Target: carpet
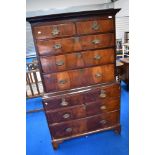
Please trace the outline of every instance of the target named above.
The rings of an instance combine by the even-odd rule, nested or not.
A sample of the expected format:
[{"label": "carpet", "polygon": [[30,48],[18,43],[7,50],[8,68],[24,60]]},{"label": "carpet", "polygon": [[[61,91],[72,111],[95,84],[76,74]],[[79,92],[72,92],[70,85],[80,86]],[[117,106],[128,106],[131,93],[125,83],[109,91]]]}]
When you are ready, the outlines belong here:
[{"label": "carpet", "polygon": [[[44,112],[43,111],[34,113],[28,113],[26,117],[26,140],[27,138],[26,147],[27,155],[128,155],[129,153],[129,93],[125,84],[122,81],[121,85],[122,89],[121,90],[121,122],[122,128],[121,135],[117,135],[112,131],[101,132],[87,136],[77,138],[65,141],[61,144],[59,146],[58,150],[54,151],[51,144],[51,140],[49,131],[47,123]],[[31,99],[27,99],[27,110],[31,110],[33,109],[42,107],[42,99],[40,98],[35,98]]]}]

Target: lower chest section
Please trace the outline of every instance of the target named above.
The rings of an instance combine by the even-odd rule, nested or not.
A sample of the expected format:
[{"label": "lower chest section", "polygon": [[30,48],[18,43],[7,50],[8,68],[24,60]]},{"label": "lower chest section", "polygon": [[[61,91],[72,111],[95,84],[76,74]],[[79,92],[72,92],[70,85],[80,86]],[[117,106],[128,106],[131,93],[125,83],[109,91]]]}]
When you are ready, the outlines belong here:
[{"label": "lower chest section", "polygon": [[102,86],[97,86],[92,88],[88,88],[84,90],[80,90],[61,94],[58,93],[54,95],[46,97],[43,102],[46,115],[49,127],[52,137],[56,139],[69,137],[91,132],[104,129],[106,128],[110,128],[115,125],[119,124],[120,108],[120,88],[119,84],[115,83],[111,84]]}]

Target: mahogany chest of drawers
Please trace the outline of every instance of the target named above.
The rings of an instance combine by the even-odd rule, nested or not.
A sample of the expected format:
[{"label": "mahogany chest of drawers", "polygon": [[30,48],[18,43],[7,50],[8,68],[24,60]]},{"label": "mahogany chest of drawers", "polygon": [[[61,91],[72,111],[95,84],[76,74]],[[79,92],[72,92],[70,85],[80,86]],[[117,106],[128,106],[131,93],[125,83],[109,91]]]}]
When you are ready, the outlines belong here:
[{"label": "mahogany chest of drawers", "polygon": [[116,82],[116,74],[115,29],[115,15],[121,9],[110,9],[106,10],[89,11],[42,16],[27,18],[27,20],[31,23],[33,35],[39,63],[41,76],[44,88],[43,104],[48,124],[52,139],[53,148],[56,149],[61,142],[68,139],[80,136],[107,130],[113,130],[117,133],[120,133],[120,84]]}]

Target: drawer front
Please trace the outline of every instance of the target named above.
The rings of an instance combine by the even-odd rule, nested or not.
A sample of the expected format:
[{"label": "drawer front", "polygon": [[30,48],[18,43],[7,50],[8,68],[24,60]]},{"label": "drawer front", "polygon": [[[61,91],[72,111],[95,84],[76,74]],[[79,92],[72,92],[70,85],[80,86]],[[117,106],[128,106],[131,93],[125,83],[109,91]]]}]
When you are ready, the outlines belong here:
[{"label": "drawer front", "polygon": [[42,40],[38,40],[36,45],[39,53],[39,55],[54,55],[63,54],[76,51],[87,50],[91,49],[104,48],[111,47],[115,45],[114,40],[114,34],[112,33],[107,33],[109,34],[90,35],[78,37],[67,38],[61,39],[56,39]]},{"label": "drawer front", "polygon": [[[105,65],[98,67],[87,68],[83,69],[73,70],[66,72],[55,73],[51,74],[43,75],[43,80],[45,88],[45,92],[55,91],[60,90],[65,90],[74,88],[81,87],[104,82],[111,82],[115,80],[114,69],[114,64],[108,64],[110,65]],[[88,78],[83,78],[86,77]]]},{"label": "drawer front", "polygon": [[77,106],[73,106],[68,108],[64,108],[59,110],[53,111],[47,111],[46,114],[48,119],[48,123],[50,124],[55,123],[63,122],[75,119],[82,118],[86,116],[85,110],[85,106],[83,105],[79,105]]},{"label": "drawer front", "polygon": [[83,133],[100,129],[103,129],[119,123],[119,111],[115,111],[117,112],[106,113],[108,114],[102,114],[90,117],[72,121],[61,123],[54,125],[49,125],[51,133],[54,138],[61,138]]},{"label": "drawer front", "polygon": [[105,128],[112,126],[119,123],[120,117],[120,112],[118,111],[114,111],[116,112],[105,113],[107,114],[101,114],[97,116],[91,117],[91,118],[87,120],[87,129],[88,131],[92,131]]},{"label": "drawer front", "polygon": [[51,73],[68,70],[72,69],[76,69],[80,68],[93,66],[97,65],[101,65],[105,64],[114,63],[114,49],[106,49],[104,50],[99,50],[83,52],[79,53],[75,53],[63,55],[54,56],[46,57],[40,57],[42,68],[43,72],[46,73]]},{"label": "drawer front", "polygon": [[106,113],[112,111],[119,110],[120,108],[120,100],[117,96],[117,98],[110,98],[107,100],[99,100],[95,102],[85,103],[86,109],[86,115],[89,116],[95,115],[97,114]]},{"label": "drawer front", "polygon": [[100,32],[110,32],[114,31],[114,23],[113,19],[103,19],[99,20],[95,20],[87,21],[78,22],[76,23],[77,29],[77,33],[80,34],[88,34]]},{"label": "drawer front", "polygon": [[54,138],[60,138],[67,137],[81,133],[86,132],[87,130],[87,124],[86,119],[81,120],[83,121],[79,120],[81,121],[78,120],[66,122],[57,124],[58,125],[51,125],[49,126],[51,134]]},{"label": "drawer front", "polygon": [[82,49],[81,42],[80,44],[80,39],[77,37],[72,37],[72,38],[56,39],[42,40],[38,40],[36,45],[39,53],[39,55],[54,55],[63,54],[76,51],[81,51]]},{"label": "drawer front", "polygon": [[114,46],[115,44],[114,38],[115,38],[113,33],[107,33],[109,34],[104,34],[94,35],[84,36],[80,38],[82,48],[84,49],[82,50],[94,49],[101,48],[105,48]]},{"label": "drawer front", "polygon": [[85,65],[86,63],[86,66],[103,65],[104,64],[114,63],[115,61],[115,54],[114,49],[110,48],[111,49],[98,50],[83,52],[82,55],[84,62]]},{"label": "drawer front", "polygon": [[84,101],[85,103],[94,102],[98,100],[100,100],[104,102],[104,100],[106,100],[112,97],[119,97],[120,95],[120,85],[118,84],[113,85],[104,87],[102,87],[95,89],[90,92],[84,93]]},{"label": "drawer front", "polygon": [[77,105],[83,104],[83,96],[80,94],[75,94],[75,95],[60,97],[56,97],[48,100],[44,100],[43,103],[44,107],[46,111],[58,109],[61,109],[65,107],[69,107]]},{"label": "drawer front", "polygon": [[34,27],[34,35],[36,39],[44,39],[53,38],[60,37],[71,36],[75,35],[76,31],[75,30],[75,25],[73,23],[69,22],[69,23],[60,24],[56,25],[52,25],[38,26]]}]

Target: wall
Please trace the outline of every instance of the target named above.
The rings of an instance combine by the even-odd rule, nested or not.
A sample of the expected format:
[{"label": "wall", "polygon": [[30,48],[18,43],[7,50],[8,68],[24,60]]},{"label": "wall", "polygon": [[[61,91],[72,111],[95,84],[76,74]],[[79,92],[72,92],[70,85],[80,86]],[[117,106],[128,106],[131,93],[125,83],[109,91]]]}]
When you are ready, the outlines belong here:
[{"label": "wall", "polygon": [[112,0],[27,0],[27,9],[26,7],[27,12],[29,11],[44,10],[55,8],[62,9],[64,8],[77,6],[84,5],[100,4],[111,2],[110,1]]},{"label": "wall", "polygon": [[121,8],[121,10],[116,16],[116,39],[122,39],[124,43],[124,32],[130,31],[129,30],[129,0],[120,0],[114,3],[114,5],[115,8]]}]

